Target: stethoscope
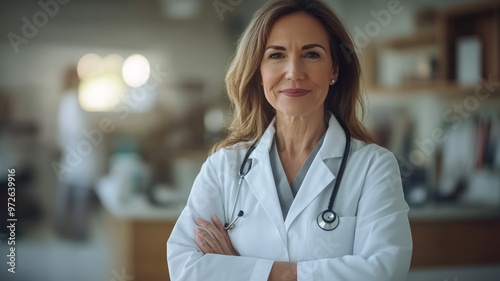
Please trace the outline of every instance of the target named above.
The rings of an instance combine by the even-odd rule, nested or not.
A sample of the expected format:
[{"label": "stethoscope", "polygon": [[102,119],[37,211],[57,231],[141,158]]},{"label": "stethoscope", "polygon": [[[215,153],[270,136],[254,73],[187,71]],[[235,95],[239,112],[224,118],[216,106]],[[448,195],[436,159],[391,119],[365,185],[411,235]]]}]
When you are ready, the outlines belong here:
[{"label": "stethoscope", "polygon": [[[337,213],[333,211],[333,206],[345,168],[350,149],[351,140],[349,130],[343,121],[335,115],[336,118],[344,131],[346,138],[346,142],[343,155],[336,180],[331,194],[327,209],[319,213],[317,219],[317,223],[320,228],[326,231],[330,231],[335,229],[339,226],[340,219]],[[255,148],[255,144],[252,144],[246,153],[239,171],[239,179],[237,192],[233,204],[231,214],[231,218],[233,218],[229,223],[225,222],[224,228],[227,230],[234,228],[235,224],[239,218],[244,215],[243,209],[239,211],[235,218],[234,215],[236,204],[242,184],[244,178],[251,169],[252,161],[249,157],[252,152]]]}]

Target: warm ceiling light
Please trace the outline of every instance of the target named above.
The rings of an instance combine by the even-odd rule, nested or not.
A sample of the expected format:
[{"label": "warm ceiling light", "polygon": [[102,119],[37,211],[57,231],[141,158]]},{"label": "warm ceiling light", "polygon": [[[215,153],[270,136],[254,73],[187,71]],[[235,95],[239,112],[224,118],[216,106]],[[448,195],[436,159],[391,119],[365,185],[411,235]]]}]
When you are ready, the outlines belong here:
[{"label": "warm ceiling light", "polygon": [[143,85],[148,81],[150,74],[150,65],[147,59],[143,55],[135,54],[128,57],[125,61],[123,65],[122,72],[123,78],[126,84],[131,87],[137,88]]},{"label": "warm ceiling light", "polygon": [[83,80],[100,73],[102,69],[102,61],[100,57],[98,55],[90,53],[91,54],[87,54],[80,58],[80,59],[77,66],[77,72],[80,79]]},{"label": "warm ceiling light", "polygon": [[79,100],[80,104],[84,110],[96,112],[97,111],[104,112],[111,111],[119,102],[124,93],[123,84],[119,76],[111,75],[105,75],[98,78],[85,80],[80,84],[79,91]]}]

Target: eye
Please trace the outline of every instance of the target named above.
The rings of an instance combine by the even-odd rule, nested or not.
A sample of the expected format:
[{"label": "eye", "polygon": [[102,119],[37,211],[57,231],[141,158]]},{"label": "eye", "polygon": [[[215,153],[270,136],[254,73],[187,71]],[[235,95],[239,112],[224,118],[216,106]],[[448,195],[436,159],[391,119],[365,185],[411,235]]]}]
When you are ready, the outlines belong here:
[{"label": "eye", "polygon": [[308,58],[318,58],[320,57],[318,53],[314,52],[310,52],[306,53],[305,57]]},{"label": "eye", "polygon": [[277,59],[282,58],[285,56],[281,53],[274,53],[268,56],[270,57],[268,58],[273,59]]}]

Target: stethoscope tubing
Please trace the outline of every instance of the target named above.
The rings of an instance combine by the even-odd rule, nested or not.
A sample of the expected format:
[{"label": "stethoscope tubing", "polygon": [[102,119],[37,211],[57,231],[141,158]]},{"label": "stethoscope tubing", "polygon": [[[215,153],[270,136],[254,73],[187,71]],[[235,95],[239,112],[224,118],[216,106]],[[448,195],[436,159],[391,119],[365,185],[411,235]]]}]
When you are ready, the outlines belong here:
[{"label": "stethoscope tubing", "polygon": [[[252,159],[248,159],[253,150],[255,149],[256,145],[257,144],[253,143],[248,150],[245,155],[241,167],[240,165],[239,176],[238,187],[234,202],[231,211],[230,217],[233,218],[236,207],[237,200],[239,197],[239,195],[244,178],[249,171],[250,171],[252,164]],[[232,219],[230,223],[225,223],[224,227],[226,230],[231,229],[235,226],[234,225],[239,217],[243,216],[243,212],[244,211],[240,210],[238,216],[233,219]],[[245,172],[245,166],[249,166]]]},{"label": "stethoscope tubing", "polygon": [[[327,208],[318,215],[317,220],[318,226],[325,231],[330,231],[335,229],[338,227],[340,218],[339,218],[338,214],[333,211],[333,207],[343,175],[346,165],[350,150],[351,138],[349,130],[346,124],[334,112],[334,115],[344,131],[346,139],[346,143],[344,148],[344,152],[336,179],[330,198]],[[233,228],[236,222],[244,213],[241,209],[235,218],[234,214],[239,195],[244,178],[251,169],[252,161],[253,160],[248,158],[256,147],[256,141],[249,148],[245,155],[239,170],[239,176],[238,187],[231,211],[230,217],[231,219],[230,223],[225,223],[224,228],[228,230]],[[245,172],[245,167],[247,168]]]},{"label": "stethoscope tubing", "polygon": [[338,117],[334,114],[338,121],[340,125],[344,131],[346,139],[346,142],[343,154],[336,181],[329,201],[327,210],[332,211],[333,211],[333,206],[343,175],[347,161],[349,155],[351,142],[351,138],[349,130],[346,125],[341,118]]}]

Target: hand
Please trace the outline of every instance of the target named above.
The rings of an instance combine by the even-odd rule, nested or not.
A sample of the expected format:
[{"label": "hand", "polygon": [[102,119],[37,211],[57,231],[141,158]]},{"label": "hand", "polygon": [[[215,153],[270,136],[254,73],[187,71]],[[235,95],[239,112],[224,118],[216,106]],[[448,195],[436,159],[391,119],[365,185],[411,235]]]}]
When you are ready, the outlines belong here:
[{"label": "hand", "polygon": [[197,228],[195,234],[195,243],[199,246],[203,253],[209,253],[225,255],[233,255],[237,256],[239,255],[234,249],[230,240],[229,236],[227,232],[224,228],[218,217],[214,214],[211,218],[212,219],[212,223],[199,218],[195,220],[196,224],[203,228]]},{"label": "hand", "polygon": [[273,281],[277,280],[282,281],[286,281],[291,280],[296,281],[297,279],[297,264],[292,262],[274,262],[269,276],[267,281]]}]

